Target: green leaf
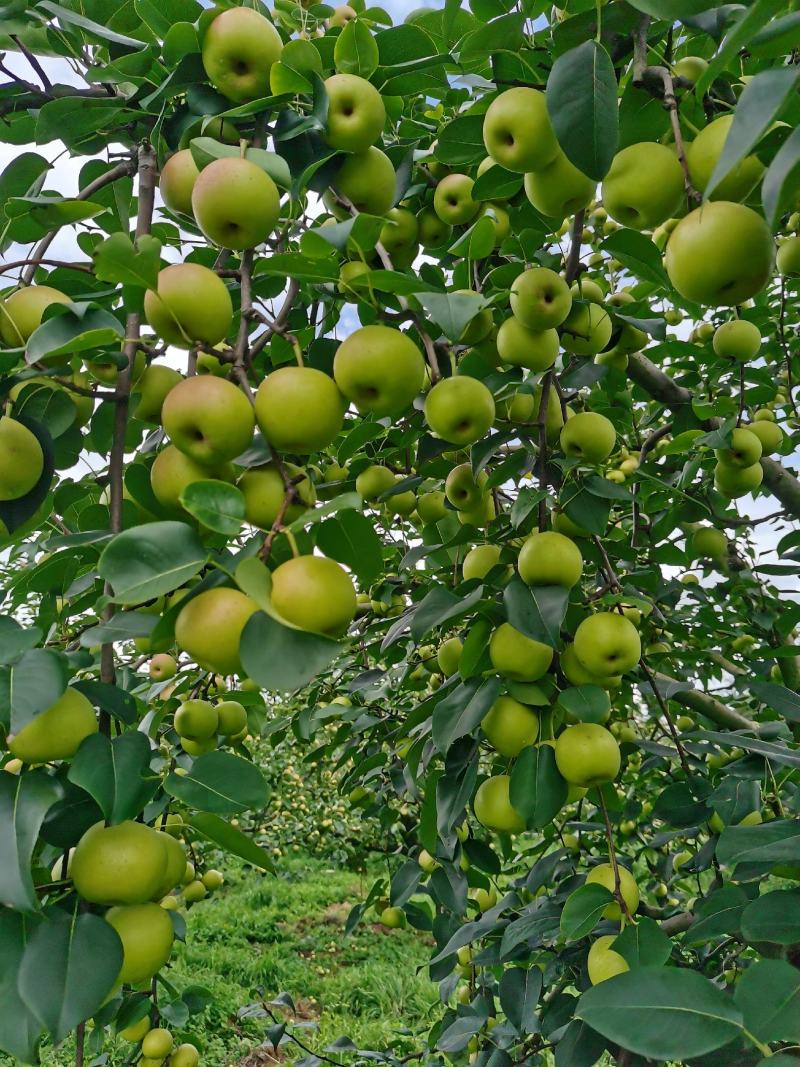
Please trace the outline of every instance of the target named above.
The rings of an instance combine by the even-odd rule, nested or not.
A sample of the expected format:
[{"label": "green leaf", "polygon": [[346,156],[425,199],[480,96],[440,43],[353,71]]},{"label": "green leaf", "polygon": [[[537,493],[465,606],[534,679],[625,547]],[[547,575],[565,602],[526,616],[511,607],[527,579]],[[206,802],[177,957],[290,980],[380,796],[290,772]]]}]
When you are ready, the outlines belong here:
[{"label": "green leaf", "polygon": [[642,12],[650,15],[657,19],[674,21],[697,15],[715,6],[716,0],[629,0],[631,6]]},{"label": "green leaf", "polygon": [[661,255],[657,247],[648,236],[630,229],[619,229],[604,240],[601,249],[618,259],[631,273],[645,281],[649,281],[659,287],[670,288],[670,282],[662,266]]},{"label": "green leaf", "polygon": [[767,893],[752,901],[745,907],[741,917],[741,931],[744,938],[751,943],[763,941],[786,945],[800,941],[800,890],[779,890]]},{"label": "green leaf", "polygon": [[647,967],[624,973],[593,987],[580,997],[575,1014],[608,1039],[641,1056],[657,1060],[685,1060],[714,1051],[741,1035],[742,1023],[741,1014],[725,993],[700,974],[689,970],[663,967]]},{"label": "green leaf", "polygon": [[185,775],[170,773],[164,783],[164,789],[170,795],[193,808],[218,815],[234,815],[246,810],[260,811],[268,801],[268,787],[259,769],[251,762],[231,753],[223,751],[213,751],[197,757]]},{"label": "green leaf", "polygon": [[754,0],[751,6],[743,10],[739,18],[727,32],[721,46],[695,84],[694,93],[700,100],[714,80],[735,58],[740,50],[773,18],[781,13],[780,4],[773,0]]},{"label": "green leaf", "polygon": [[71,148],[79,151],[83,144],[97,136],[113,136],[118,119],[123,113],[123,108],[117,99],[74,97],[69,96],[49,101],[39,108],[36,121],[36,143],[41,144],[62,140]]},{"label": "green leaf", "polygon": [[504,200],[515,196],[522,188],[523,176],[506,170],[498,164],[494,164],[476,179],[471,193],[473,200],[479,201]]},{"label": "green leaf", "polygon": [[136,817],[152,797],[158,785],[158,777],[148,772],[153,749],[148,738],[141,731],[128,731],[111,740],[101,734],[92,735],[83,741],[69,768],[68,779],[94,798],[108,822],[113,825]]},{"label": "green leaf", "polygon": [[92,258],[95,274],[99,280],[116,284],[130,285],[156,290],[160,263],[161,242],[156,238],[146,234],[139,238],[135,247],[128,234],[116,232],[94,248]]},{"label": "green leaf", "polygon": [[555,648],[558,646],[561,626],[564,619],[569,601],[569,591],[559,586],[529,588],[519,577],[514,577],[504,590],[504,603],[510,624],[528,637]]},{"label": "green leaf", "polygon": [[758,72],[748,81],[733,113],[733,119],[723,149],[704,192],[704,200],[708,200],[711,194],[728,174],[751,152],[761,138],[770,128],[800,80],[800,71],[792,66]]},{"label": "green leaf", "polygon": [[36,646],[41,639],[43,633],[35,627],[25,629],[9,615],[0,615],[0,664],[10,664],[25,652]]},{"label": "green leaf", "polygon": [[543,988],[543,975],[537,966],[528,967],[513,967],[505,969],[499,984],[499,998],[501,1006],[507,1018],[518,1034],[533,1033],[537,1029],[536,1007]]},{"label": "green leaf", "polygon": [[702,900],[698,901],[695,911],[695,919],[685,936],[684,941],[687,945],[702,945],[715,938],[739,933],[742,913],[749,900],[743,889],[737,886],[727,885],[712,893]]},{"label": "green leaf", "polygon": [[480,311],[489,306],[488,299],[477,294],[463,293],[423,293],[417,298],[429,317],[441,330],[444,335],[452,341],[459,341],[467,325]]},{"label": "green leaf", "polygon": [[601,181],[610,168],[618,143],[618,118],[617,85],[613,64],[605,48],[598,41],[588,40],[557,58],[548,77],[546,96],[548,111],[559,143],[568,159],[582,172],[596,181]]},{"label": "green leaf", "polygon": [[50,318],[43,322],[31,335],[26,345],[26,360],[30,365],[48,357],[65,356],[105,346],[117,346],[124,333],[123,327],[115,316],[99,308],[86,303],[74,303],[70,305],[56,305]]},{"label": "green leaf", "polygon": [[455,741],[469,733],[477,727],[488,712],[500,693],[500,679],[496,677],[485,679],[474,677],[458,685],[435,705],[432,718],[432,738],[437,749],[444,754]]},{"label": "green leaf", "polygon": [[337,72],[351,74],[367,79],[374,73],[379,63],[379,48],[368,26],[358,18],[354,18],[347,22],[336,40],[334,48],[334,64]]},{"label": "green leaf", "polygon": [[270,855],[249,836],[216,815],[205,813],[195,813],[188,818],[189,825],[230,854],[236,855],[255,868],[275,874],[275,867]]},{"label": "green leaf", "polygon": [[748,966],[736,984],[734,998],[736,1004],[742,1012],[746,1029],[762,1042],[785,1041],[796,1042],[800,1040],[800,972],[786,961],[774,959],[764,959]]},{"label": "green leaf", "polygon": [[83,16],[51,0],[40,0],[38,8],[47,11],[58,19],[62,24],[71,25],[83,30],[89,40],[95,40],[101,43],[111,43],[127,49],[138,50],[144,47],[144,42],[116,32],[108,27]]},{"label": "green leaf", "polygon": [[139,604],[176,589],[199,572],[207,562],[208,553],[194,530],[184,522],[166,521],[137,526],[118,534],[105,548],[99,560],[98,571],[112,586],[116,602],[124,604]]},{"label": "green leaf", "polygon": [[205,527],[227,536],[238,535],[245,518],[246,505],[243,493],[238,488],[222,481],[209,479],[196,481],[189,484],[180,495],[180,502],[187,512],[199,521]]},{"label": "green leaf", "polygon": [[[258,166],[270,176],[280,188],[287,189],[291,187],[291,172],[285,159],[275,153],[263,149],[248,147],[245,151],[244,158]],[[241,158],[241,149],[236,145],[228,145],[206,136],[191,139],[189,147],[196,165],[201,170],[210,163],[221,158]]]},{"label": "green leaf", "polygon": [[568,896],[561,915],[560,931],[567,942],[579,940],[590,933],[601,919],[604,911],[614,899],[613,895],[606,887],[594,883],[583,885]]},{"label": "green leaf", "polygon": [[31,860],[41,826],[48,811],[61,795],[61,790],[57,782],[43,771],[35,770],[20,775],[0,774],[0,904],[23,912],[38,911],[39,905],[31,874]]},{"label": "green leaf", "polygon": [[123,961],[122,944],[114,928],[99,915],[78,912],[76,903],[76,912],[70,913],[53,908],[36,928],[28,944],[19,970],[18,985],[26,1004],[56,1042],[60,1041],[77,1025],[92,1016],[100,1007],[115,984]]},{"label": "green leaf", "polygon": [[22,1063],[38,1063],[37,1048],[42,1031],[41,1026],[21,996],[18,987],[18,977],[21,963],[29,940],[39,921],[36,917],[27,916],[3,907],[0,911],[0,1018],[0,1047]]},{"label": "green leaf", "polygon": [[457,165],[476,162],[485,157],[486,151],[483,139],[483,116],[471,114],[457,117],[440,131],[434,154],[438,160],[449,165]]},{"label": "green leaf", "polygon": [[540,829],[550,824],[566,802],[568,786],[557,770],[554,751],[550,745],[542,744],[525,747],[520,753],[513,767],[510,784],[510,798],[512,805],[525,820],[528,826]]},{"label": "green leaf", "polygon": [[776,683],[748,679],[746,686],[759,700],[782,716],[794,722],[800,722],[800,695],[787,687]]},{"label": "green leaf", "polygon": [[479,586],[466,596],[458,596],[442,586],[434,586],[416,606],[411,625],[411,635],[417,642],[433,627],[442,625],[470,612],[480,600],[483,595],[483,587]]},{"label": "green leaf", "polygon": [[153,31],[157,36],[164,39],[175,22],[181,21],[191,23],[197,20],[202,11],[200,5],[193,0],[135,0],[135,6],[137,14]]},{"label": "green leaf", "polygon": [[626,926],[613,944],[613,949],[623,956],[631,969],[647,966],[660,966],[669,960],[673,944],[655,920],[645,916],[638,916],[636,922]]},{"label": "green leaf", "polygon": [[348,509],[340,512],[320,525],[317,535],[317,545],[324,554],[349,567],[357,576],[362,584],[367,586],[373,583],[383,571],[383,546],[372,521],[360,512]]},{"label": "green leaf", "polygon": [[465,36],[461,42],[459,49],[459,62],[464,63],[477,59],[483,60],[489,55],[499,51],[518,52],[523,46],[523,29],[526,19],[526,14],[513,12],[494,19]]},{"label": "green leaf", "polygon": [[67,673],[64,659],[53,652],[36,648],[24,653],[11,669],[8,701],[10,709],[10,733],[17,734],[38,715],[52,706],[65,692],[67,685]]},{"label": "green leaf", "polygon": [[240,649],[243,668],[249,677],[258,682],[263,688],[281,691],[293,691],[308,683],[334,659],[342,647],[339,643],[324,636],[289,627],[266,613],[260,612],[251,617],[243,632]]},{"label": "green leaf", "polygon": [[762,201],[766,218],[771,227],[775,228],[783,211],[787,209],[792,195],[800,184],[800,127],[794,129],[774,157],[763,179],[762,188]]},{"label": "green leaf", "polygon": [[473,260],[480,260],[490,255],[495,245],[495,226],[493,220],[486,216],[481,216],[449,249],[450,254]]},{"label": "green leaf", "polygon": [[598,686],[589,684],[567,689],[559,693],[558,704],[576,719],[580,721],[604,725],[610,716],[611,704],[607,691]]},{"label": "green leaf", "polygon": [[94,217],[105,210],[104,205],[86,200],[73,199],[47,195],[10,198],[5,204],[5,214],[10,219],[24,217],[34,222],[46,230],[55,229]]}]

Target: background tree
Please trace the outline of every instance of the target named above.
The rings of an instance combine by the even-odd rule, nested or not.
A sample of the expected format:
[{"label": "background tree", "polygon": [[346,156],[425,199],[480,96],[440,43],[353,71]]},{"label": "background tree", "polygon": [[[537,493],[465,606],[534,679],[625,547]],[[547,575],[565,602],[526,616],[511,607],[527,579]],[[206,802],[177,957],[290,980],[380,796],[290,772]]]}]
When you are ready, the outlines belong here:
[{"label": "background tree", "polygon": [[[252,738],[294,732],[354,806],[381,819],[394,864],[351,915],[431,931],[442,1008],[415,1053],[423,1062],[472,1056],[481,1064],[793,1063],[800,1039],[797,879],[800,666],[796,646],[800,484],[791,469],[796,446],[800,253],[800,10],[769,0],[715,8],[705,0],[570,1],[564,9],[488,0],[414,11],[397,27],[382,8],[238,4],[4,1],[0,139],[15,150],[0,178],[7,287],[0,302],[0,520],[3,534],[0,707],[7,743],[0,782],[0,1046],[22,1063],[75,1029],[78,1064],[122,1031],[142,1064],[193,1067],[199,1050],[160,1024],[173,940],[191,926],[189,907],[222,879],[198,865],[204,839],[269,872],[273,857],[253,836],[269,797]],[[76,195],[57,189],[64,154],[81,167]]]}]

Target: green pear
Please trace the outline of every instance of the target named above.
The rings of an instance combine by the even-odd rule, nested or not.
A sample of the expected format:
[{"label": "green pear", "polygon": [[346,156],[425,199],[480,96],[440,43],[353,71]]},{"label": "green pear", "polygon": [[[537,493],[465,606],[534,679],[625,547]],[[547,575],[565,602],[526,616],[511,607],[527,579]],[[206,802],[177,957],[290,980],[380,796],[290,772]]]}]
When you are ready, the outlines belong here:
[{"label": "green pear", "polygon": [[320,556],[295,556],[272,571],[271,603],[275,611],[290,624],[306,631],[338,637],[345,633],[356,612],[356,594],[352,581],[347,573],[336,561]]},{"label": "green pear", "polygon": [[37,438],[25,425],[10,416],[0,416],[0,501],[16,500],[27,495],[38,484],[44,469],[44,457],[42,448]]}]

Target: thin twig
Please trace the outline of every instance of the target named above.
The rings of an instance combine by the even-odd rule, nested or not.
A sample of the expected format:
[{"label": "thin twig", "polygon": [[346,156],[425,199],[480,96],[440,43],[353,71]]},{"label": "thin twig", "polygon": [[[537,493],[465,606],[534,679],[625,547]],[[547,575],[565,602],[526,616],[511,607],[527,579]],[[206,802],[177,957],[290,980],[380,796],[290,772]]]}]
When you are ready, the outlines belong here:
[{"label": "thin twig", "polygon": [[600,809],[603,816],[610,861],[614,876],[614,895],[625,918],[630,922],[632,918],[630,911],[622,893],[618,861],[614,844],[612,829],[603,792],[601,786],[596,787]]},{"label": "thin twig", "polygon": [[692,775],[689,767],[685,750],[681,742],[677,729],[666,702],[658,689],[653,675],[642,656],[640,660],[640,666],[645,675],[667,723],[670,734],[677,750],[682,769],[688,778]]},{"label": "thin twig", "polygon": [[20,36],[11,33],[10,37],[17,45],[31,66],[40,78],[44,91],[49,94],[52,92],[53,87],[51,82],[38,59],[19,37]]},{"label": "thin twig", "polygon": [[[132,176],[135,172],[136,164],[134,158],[129,158],[107,171],[77,193],[76,200],[88,200],[97,191],[124,176]],[[23,272],[20,280],[23,285],[30,285],[37,268],[42,261],[48,249],[58,233],[59,229],[52,229],[39,241],[28,260],[28,265]]]}]

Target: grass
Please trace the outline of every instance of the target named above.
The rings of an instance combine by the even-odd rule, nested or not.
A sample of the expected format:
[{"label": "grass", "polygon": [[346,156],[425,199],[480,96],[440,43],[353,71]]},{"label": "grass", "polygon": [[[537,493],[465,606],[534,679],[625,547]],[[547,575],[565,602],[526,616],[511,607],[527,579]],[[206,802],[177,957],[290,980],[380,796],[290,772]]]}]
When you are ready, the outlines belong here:
[{"label": "grass", "polygon": [[[408,1052],[422,1045],[407,1033],[428,1028],[437,993],[422,969],[431,951],[423,936],[411,931],[390,931],[367,922],[346,938],[343,927],[351,906],[364,896],[358,876],[317,859],[282,860],[280,877],[262,875],[230,864],[223,888],[190,910],[186,944],[177,945],[166,977],[180,991],[191,985],[205,986],[214,998],[203,1014],[191,1017],[177,1039],[197,1041],[205,1067],[271,1063],[272,1047],[258,1051],[272,1020],[239,1011],[249,1005],[267,1000],[284,991],[294,999],[299,1038],[314,1049],[321,1049],[345,1034],[360,1048],[380,1049],[392,1045]],[[60,1067],[75,1063],[70,1041],[58,1050],[45,1049],[43,1063]],[[127,1062],[132,1047],[119,1042],[106,1049],[109,1067]],[[292,1059],[303,1053],[287,1044],[282,1051]],[[279,1017],[289,1017],[279,1009],[273,1009]],[[0,1056],[0,1065],[12,1063]]]}]

